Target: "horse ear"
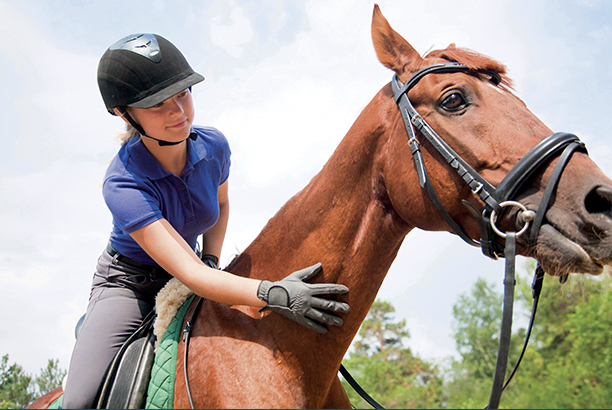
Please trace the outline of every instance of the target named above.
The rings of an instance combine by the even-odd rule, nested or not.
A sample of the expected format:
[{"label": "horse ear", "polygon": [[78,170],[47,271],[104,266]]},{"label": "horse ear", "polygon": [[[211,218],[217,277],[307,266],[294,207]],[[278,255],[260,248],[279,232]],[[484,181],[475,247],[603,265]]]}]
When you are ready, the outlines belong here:
[{"label": "horse ear", "polygon": [[386,67],[394,71],[399,75],[403,73],[408,65],[412,64],[416,60],[422,59],[418,52],[400,35],[392,28],[380,10],[379,5],[375,3],[372,22],[372,37],[376,53],[379,60]]}]

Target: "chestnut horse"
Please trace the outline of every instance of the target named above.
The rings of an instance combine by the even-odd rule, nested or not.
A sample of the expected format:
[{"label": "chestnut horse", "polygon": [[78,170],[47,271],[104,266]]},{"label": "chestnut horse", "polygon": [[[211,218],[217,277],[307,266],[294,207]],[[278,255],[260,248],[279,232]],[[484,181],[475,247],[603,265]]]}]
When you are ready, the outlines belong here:
[{"label": "chestnut horse", "polygon": [[[308,330],[282,316],[242,306],[228,306],[204,300],[193,327],[189,355],[189,381],[196,408],[319,408],[323,407],[350,408],[350,403],[338,377],[340,364],[376,296],[405,236],[414,228],[432,231],[452,231],[437,211],[425,189],[420,186],[405,126],[389,83],[367,105],[320,173],[273,217],[253,243],[226,268],[234,274],[276,281],[297,270],[321,261],[323,270],[314,280],[348,285],[349,293],[340,297],[352,306],[341,327],[332,327],[323,335]],[[378,59],[405,83],[418,70],[438,63],[457,62],[476,71],[472,72],[442,72],[426,75],[408,93],[409,100],[422,117],[472,168],[493,185],[497,185],[522,157],[552,132],[511,92],[504,66],[485,56],[453,46],[421,56],[392,28],[375,5],[371,32]],[[549,274],[559,276],[571,272],[597,274],[612,261],[612,183],[584,152],[575,152],[566,167],[538,233],[517,237],[517,253],[534,257]],[[477,241],[481,240],[479,224],[462,200],[481,210],[484,204],[419,131],[417,135],[429,178],[444,208],[465,234]],[[512,198],[533,211],[537,209],[557,160],[552,160]],[[183,374],[183,342],[179,346],[174,403],[175,409],[189,406]],[[518,229],[517,213],[507,212],[496,223],[503,230]],[[478,70],[497,75],[499,83],[477,74]]]}]

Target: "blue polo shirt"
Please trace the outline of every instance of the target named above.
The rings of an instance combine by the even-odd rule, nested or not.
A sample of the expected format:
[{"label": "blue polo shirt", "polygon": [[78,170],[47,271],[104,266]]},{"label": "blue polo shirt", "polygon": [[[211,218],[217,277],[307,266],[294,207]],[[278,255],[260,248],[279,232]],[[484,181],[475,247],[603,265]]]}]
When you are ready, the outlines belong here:
[{"label": "blue polo shirt", "polygon": [[164,217],[172,225],[191,247],[195,249],[197,237],[215,224],[219,216],[218,187],[228,179],[231,153],[226,137],[218,130],[211,127],[195,127],[191,130],[197,134],[196,140],[187,139],[187,159],[185,169],[180,177],[166,171],[145,146],[139,137],[124,143],[110,164],[103,183],[103,196],[113,218],[113,226],[109,241],[119,253],[140,262],[152,265],[156,264],[128,234]]}]

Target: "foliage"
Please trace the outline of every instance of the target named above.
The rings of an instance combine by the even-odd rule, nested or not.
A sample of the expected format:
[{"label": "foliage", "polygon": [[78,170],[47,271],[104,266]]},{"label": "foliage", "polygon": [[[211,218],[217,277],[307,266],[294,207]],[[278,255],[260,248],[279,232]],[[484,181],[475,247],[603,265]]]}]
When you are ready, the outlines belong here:
[{"label": "foliage", "polygon": [[41,369],[40,375],[34,376],[27,374],[22,367],[16,363],[9,365],[9,355],[7,354],[2,357],[0,364],[0,408],[23,408],[30,404],[33,400],[60,385],[67,371],[58,369],[58,360],[50,359],[46,368]]},{"label": "foliage", "polygon": [[0,365],[0,408],[22,408],[27,406],[34,398],[34,394],[30,387],[32,382],[32,376],[26,374],[21,366],[15,363],[11,365],[8,364],[9,357],[8,354],[3,356]]},{"label": "foliage", "polygon": [[[488,283],[480,278],[474,285],[470,293],[460,295],[457,302],[453,307],[454,321],[453,325],[456,345],[462,360],[450,359],[450,369],[446,375],[445,386],[449,394],[447,406],[453,408],[468,408],[483,407],[487,404],[491,388],[491,384],[495,370],[499,345],[499,338],[502,316],[503,296],[497,292],[494,285]],[[510,346],[510,358],[508,362],[509,372],[514,366],[516,357],[520,348],[520,337],[513,337]],[[522,329],[518,335],[525,334]]]},{"label": "foliage", "polygon": [[501,296],[495,292],[494,286],[489,285],[483,279],[479,279],[475,284],[470,295],[460,295],[459,300],[453,308],[455,338],[458,351],[462,358],[465,369],[473,378],[492,378],[495,369],[499,330],[501,322],[501,312],[499,308],[503,302]]},{"label": "foliage", "polygon": [[534,338],[517,378],[515,387],[516,395],[512,400],[507,401],[507,406],[538,408],[612,408],[612,348],[609,341],[612,340],[612,317],[609,312],[612,307],[612,281],[609,276],[591,277],[580,275],[573,275],[567,283],[563,285],[553,278],[546,277],[534,333]]},{"label": "foliage", "polygon": [[355,345],[355,349],[356,353],[366,355],[372,355],[376,353],[390,352],[395,352],[399,350],[403,347],[403,340],[410,337],[409,332],[406,328],[406,324],[405,319],[394,324],[395,309],[389,302],[377,300],[372,306],[365,321],[363,323],[360,329],[359,334],[361,338]]},{"label": "foliage", "polygon": [[[610,408],[612,404],[612,349],[609,342],[612,338],[612,317],[609,313],[612,308],[612,281],[608,275],[593,277],[573,274],[566,284],[560,284],[557,278],[546,276],[544,283],[532,336],[520,369],[502,397],[501,406],[512,408]],[[496,357],[498,328],[501,318],[501,294],[496,293],[493,287],[480,279],[474,286],[470,294],[462,295],[454,307],[455,337],[461,360],[454,360],[445,379],[448,398],[446,405],[451,408],[466,408],[483,407],[488,401],[492,379],[491,367],[495,362],[490,356]],[[513,367],[526,329],[514,329],[508,369]],[[532,302],[530,284],[520,280],[517,286],[517,299],[524,306],[530,306]]]},{"label": "foliage", "polygon": [[66,375],[66,371],[59,368],[59,360],[55,359],[50,359],[46,367],[42,369],[40,375],[37,376],[35,380],[36,382],[37,397],[45,394],[61,385],[64,377]]},{"label": "foliage", "polygon": [[[377,300],[373,305],[359,332],[360,339],[355,345],[355,352],[343,363],[351,374],[370,395],[386,408],[432,408],[441,406],[442,398],[442,384],[437,368],[415,356],[404,343],[410,337],[404,321],[394,322],[395,309],[390,303]],[[352,404],[357,408],[371,408],[344,380],[343,382]]]}]

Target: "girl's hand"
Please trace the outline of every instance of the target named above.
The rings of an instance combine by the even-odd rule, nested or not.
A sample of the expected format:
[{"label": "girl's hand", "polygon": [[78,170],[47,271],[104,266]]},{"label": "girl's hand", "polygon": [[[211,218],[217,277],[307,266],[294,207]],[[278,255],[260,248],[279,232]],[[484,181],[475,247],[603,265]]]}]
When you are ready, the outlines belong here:
[{"label": "girl's hand", "polygon": [[340,327],[344,321],[339,317],[326,311],[346,313],[351,309],[348,304],[316,296],[327,294],[343,294],[348,292],[348,288],[344,285],[334,284],[309,284],[304,282],[316,275],[321,269],[321,263],[312,266],[293,273],[280,281],[272,282],[264,280],[259,285],[257,296],[268,304],[264,309],[269,309],[293,320],[309,329],[322,334],[327,333],[327,328],[319,323],[320,322]]}]

